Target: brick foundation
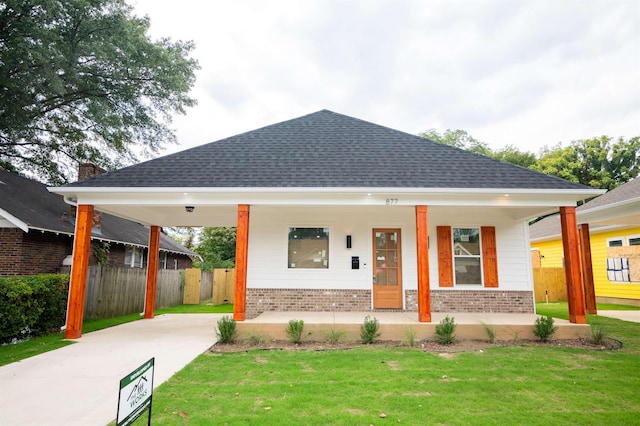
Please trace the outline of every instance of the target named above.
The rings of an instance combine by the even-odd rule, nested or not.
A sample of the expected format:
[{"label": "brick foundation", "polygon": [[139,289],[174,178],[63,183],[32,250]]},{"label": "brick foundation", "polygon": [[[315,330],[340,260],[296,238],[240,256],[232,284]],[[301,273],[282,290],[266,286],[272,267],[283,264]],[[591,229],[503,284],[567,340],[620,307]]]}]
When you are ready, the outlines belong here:
[{"label": "brick foundation", "polygon": [[[372,294],[371,290],[308,289],[247,289],[246,319],[252,319],[264,312],[289,312],[293,311],[322,312],[328,312],[332,311],[345,312],[353,311],[364,312],[371,311],[371,302]],[[533,313],[533,291],[469,290],[431,290],[431,312],[508,313]],[[405,290],[405,311],[412,312],[417,312],[417,290]]]},{"label": "brick foundation", "polygon": [[255,289],[247,288],[246,319],[252,319],[264,312],[271,311],[281,312],[294,311],[328,312],[333,311],[347,312],[352,311],[371,311],[371,290],[312,289]]}]

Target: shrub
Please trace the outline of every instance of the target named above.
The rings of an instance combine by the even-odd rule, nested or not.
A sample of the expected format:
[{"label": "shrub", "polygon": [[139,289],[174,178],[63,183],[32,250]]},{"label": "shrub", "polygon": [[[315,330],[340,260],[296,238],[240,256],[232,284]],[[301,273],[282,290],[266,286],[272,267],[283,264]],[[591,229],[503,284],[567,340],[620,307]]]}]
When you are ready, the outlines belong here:
[{"label": "shrub", "polygon": [[591,337],[592,343],[593,343],[597,345],[601,345],[606,337],[606,333],[602,325],[598,324],[594,324],[590,326]]},{"label": "shrub", "polygon": [[344,338],[346,334],[347,333],[343,330],[338,329],[331,327],[326,333],[326,340],[328,344],[334,345],[340,343]]},{"label": "shrub", "polygon": [[554,319],[550,316],[541,316],[536,319],[533,332],[535,336],[539,337],[543,342],[548,342],[552,336],[557,330],[558,328],[554,326]]},{"label": "shrub", "polygon": [[248,344],[252,346],[256,346],[260,345],[269,339],[269,336],[265,334],[258,332],[253,332],[248,335],[247,339],[246,339]]},{"label": "shrub", "polygon": [[484,329],[487,334],[490,343],[495,343],[496,338],[496,334],[495,327],[491,325],[485,324],[483,322],[483,325]]},{"label": "shrub", "polygon": [[288,337],[289,342],[294,343],[300,343],[302,339],[302,335],[304,327],[304,320],[290,320],[286,329],[286,333]]},{"label": "shrub", "polygon": [[446,316],[442,321],[437,325],[435,330],[438,337],[438,342],[441,344],[450,344],[454,343],[455,339],[453,334],[455,330],[456,326],[455,322],[455,318]]},{"label": "shrub", "polygon": [[414,347],[416,342],[416,331],[414,327],[410,326],[405,329],[405,336],[407,340],[407,342],[410,347]]},{"label": "shrub", "polygon": [[361,333],[361,337],[365,344],[370,344],[374,343],[376,339],[380,336],[379,329],[379,324],[377,318],[371,318],[367,315],[364,320],[364,323],[360,327]]},{"label": "shrub", "polygon": [[216,333],[220,343],[230,343],[235,341],[237,333],[236,327],[237,325],[236,321],[230,316],[223,316],[217,323],[218,328]]},{"label": "shrub", "polygon": [[10,342],[16,339],[24,339],[29,337],[47,334],[54,331],[58,331],[65,321],[69,279],[69,275],[53,274],[41,274],[43,275],[23,276],[0,278],[0,343]]}]

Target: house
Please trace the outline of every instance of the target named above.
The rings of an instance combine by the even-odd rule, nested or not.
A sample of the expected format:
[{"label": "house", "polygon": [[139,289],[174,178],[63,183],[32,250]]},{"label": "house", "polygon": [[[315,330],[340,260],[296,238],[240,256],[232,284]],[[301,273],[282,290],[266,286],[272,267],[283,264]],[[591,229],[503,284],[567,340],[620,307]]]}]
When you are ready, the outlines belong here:
[{"label": "house", "polygon": [[[46,273],[56,273],[69,268],[72,252],[75,227],[75,208],[66,203],[62,196],[49,192],[46,186],[36,181],[0,169],[0,276],[23,275]],[[91,246],[89,264],[94,265],[100,261],[104,265],[144,268],[146,264],[149,239],[149,229],[143,225],[120,217],[96,211],[92,219]],[[173,269],[182,269],[191,267],[193,258],[199,255],[182,246],[167,236],[160,235],[160,268]],[[95,169],[93,164],[83,164],[80,170],[81,174],[86,174]]]},{"label": "house", "polygon": [[[578,223],[588,224],[589,230],[594,288],[597,302],[628,304],[640,306],[640,179],[636,178],[582,205],[576,209]],[[555,215],[546,218],[530,226],[531,246],[533,263],[541,267],[564,267],[559,217]]]},{"label": "house", "polygon": [[[236,273],[234,317],[238,322],[266,311],[360,311],[391,310],[416,312],[420,322],[431,322],[431,312],[535,312],[529,250],[528,219],[560,209],[566,223],[565,232],[570,240],[576,239],[575,208],[577,201],[602,193],[594,189],[341,114],[324,110],[50,190],[76,202],[86,224],[93,208],[150,225],[152,237],[161,226],[237,226]],[[579,264],[569,270],[576,303],[569,306],[571,321],[585,323]],[[72,272],[72,301],[82,310],[82,264],[78,260],[76,278]],[[147,283],[149,296],[144,317],[153,318],[153,273]],[[68,323],[67,336],[80,337],[81,316]],[[572,257],[578,260],[577,245],[567,244]],[[85,250],[82,239],[75,242],[78,256]]]}]

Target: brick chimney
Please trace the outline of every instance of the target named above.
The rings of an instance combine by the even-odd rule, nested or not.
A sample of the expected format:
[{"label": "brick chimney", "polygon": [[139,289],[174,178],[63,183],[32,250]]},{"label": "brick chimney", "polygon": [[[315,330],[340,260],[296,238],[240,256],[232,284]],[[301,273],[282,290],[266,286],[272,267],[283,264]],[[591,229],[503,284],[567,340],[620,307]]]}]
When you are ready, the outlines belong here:
[{"label": "brick chimney", "polygon": [[[85,180],[97,176],[106,172],[105,170],[92,163],[80,163],[78,167],[78,181]],[[93,221],[92,227],[97,229],[101,229],[101,212],[94,210]],[[76,215],[76,207],[71,205],[70,211],[71,217],[75,219]]]}]

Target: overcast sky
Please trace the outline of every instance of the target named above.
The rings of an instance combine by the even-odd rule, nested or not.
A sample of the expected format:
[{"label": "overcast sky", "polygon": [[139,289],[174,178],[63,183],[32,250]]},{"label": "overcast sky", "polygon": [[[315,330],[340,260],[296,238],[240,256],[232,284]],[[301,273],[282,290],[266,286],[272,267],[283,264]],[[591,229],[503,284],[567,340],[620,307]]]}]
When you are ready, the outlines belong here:
[{"label": "overcast sky", "polygon": [[325,109],[415,134],[427,129],[462,129],[496,149],[509,145],[537,153],[542,146],[602,135],[632,137],[640,134],[640,0],[468,1],[354,1],[128,0],[138,15],[148,15],[151,20],[151,36],[196,41],[194,56],[201,64],[192,94],[200,104],[174,119],[179,145],[166,148],[166,154]]}]

